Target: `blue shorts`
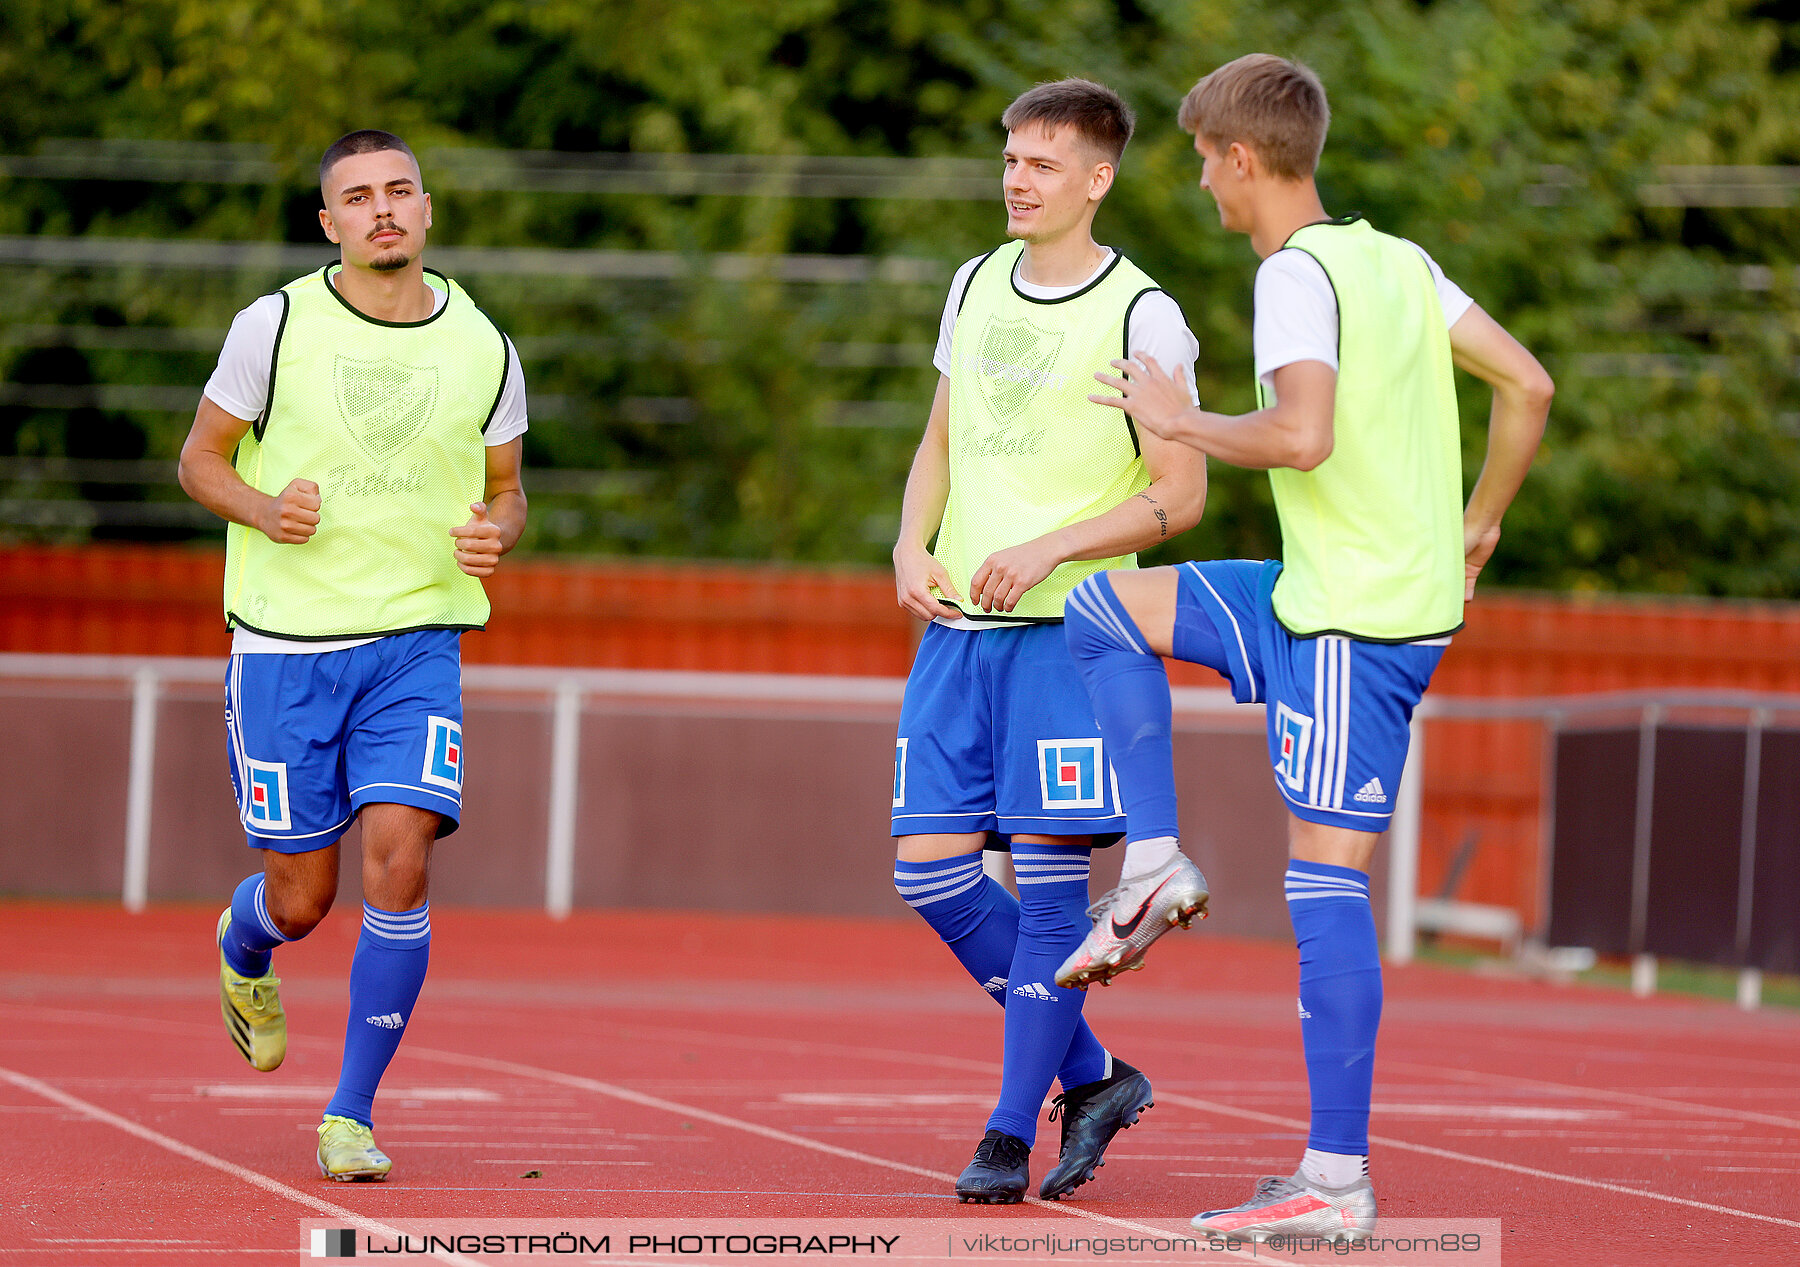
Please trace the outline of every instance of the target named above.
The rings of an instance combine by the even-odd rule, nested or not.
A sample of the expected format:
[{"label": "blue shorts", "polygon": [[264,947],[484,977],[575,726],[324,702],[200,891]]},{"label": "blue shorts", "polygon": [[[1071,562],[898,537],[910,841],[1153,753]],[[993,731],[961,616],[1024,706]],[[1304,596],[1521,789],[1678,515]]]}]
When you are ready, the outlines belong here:
[{"label": "blue shorts", "polygon": [[1181,564],[1177,569],[1179,586],[1173,648],[1176,658],[1205,663],[1193,647],[1209,645],[1198,622],[1209,621],[1225,651],[1225,664],[1210,664],[1228,678],[1238,703],[1266,703],[1268,746],[1276,784],[1291,811],[1303,820],[1361,831],[1383,832],[1389,824],[1409,744],[1411,716],[1449,642],[1388,644],[1335,635],[1296,639],[1277,621],[1271,596],[1281,563],[1231,560]]},{"label": "blue shorts", "polygon": [[352,649],[316,654],[255,653],[230,656],[226,680],[226,714],[231,775],[249,846],[303,854],[334,844],[366,803],[397,803],[440,813],[439,837],[456,830],[460,816],[463,763],[459,633],[450,629],[387,636]]},{"label": "blue shorts", "polygon": [[1021,625],[981,630],[954,629],[933,623],[925,630],[906,687],[896,741],[892,835],[989,831],[1003,834],[1098,835],[1109,845],[1125,828],[1125,819],[1089,697],[1070,654],[1061,623]]}]

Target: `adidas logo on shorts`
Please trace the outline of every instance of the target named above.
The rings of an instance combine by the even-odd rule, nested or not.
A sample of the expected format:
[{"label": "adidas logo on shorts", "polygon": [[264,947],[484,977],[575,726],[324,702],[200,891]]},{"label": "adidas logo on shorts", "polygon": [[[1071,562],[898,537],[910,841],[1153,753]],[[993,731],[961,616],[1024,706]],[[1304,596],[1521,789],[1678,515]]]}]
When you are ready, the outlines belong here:
[{"label": "adidas logo on shorts", "polygon": [[1388,798],[1378,778],[1372,778],[1354,794],[1354,798],[1357,802],[1387,804]]},{"label": "adidas logo on shorts", "polygon": [[1028,983],[1014,989],[1012,993],[1023,997],[1045,1001],[1058,1001],[1058,997],[1050,992],[1042,983]]},{"label": "adidas logo on shorts", "polygon": [[988,979],[983,988],[992,993],[998,994],[1003,992],[1006,987],[1006,978],[997,975]]},{"label": "adidas logo on shorts", "polygon": [[403,1027],[406,1019],[398,1012],[381,1016],[372,1016],[365,1018],[366,1023],[380,1027],[391,1029],[399,1029]]}]

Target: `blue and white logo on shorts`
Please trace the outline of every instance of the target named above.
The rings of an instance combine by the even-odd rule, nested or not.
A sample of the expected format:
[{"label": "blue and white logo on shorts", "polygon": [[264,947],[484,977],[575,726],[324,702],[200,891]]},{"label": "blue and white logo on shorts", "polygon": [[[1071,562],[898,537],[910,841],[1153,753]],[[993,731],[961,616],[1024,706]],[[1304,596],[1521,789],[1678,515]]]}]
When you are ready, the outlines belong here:
[{"label": "blue and white logo on shorts", "polygon": [[895,766],[893,796],[893,808],[903,808],[905,803],[907,738],[897,738],[895,746]]},{"label": "blue and white logo on shorts", "polygon": [[1105,808],[1104,772],[1107,768],[1102,755],[1102,739],[1058,739],[1038,741],[1039,765],[1044,809]]},{"label": "blue and white logo on shorts", "polygon": [[1275,768],[1289,788],[1299,792],[1302,788],[1313,719],[1296,713],[1284,703],[1276,701],[1275,730],[1279,746]]},{"label": "blue and white logo on shorts", "polygon": [[460,793],[463,775],[462,739],[460,726],[452,720],[432,715],[428,720],[429,726],[422,780],[428,784],[449,788]]},{"label": "blue and white logo on shorts", "polygon": [[262,762],[245,759],[244,821],[249,828],[273,831],[287,831],[292,827],[287,788],[287,767],[285,763]]}]

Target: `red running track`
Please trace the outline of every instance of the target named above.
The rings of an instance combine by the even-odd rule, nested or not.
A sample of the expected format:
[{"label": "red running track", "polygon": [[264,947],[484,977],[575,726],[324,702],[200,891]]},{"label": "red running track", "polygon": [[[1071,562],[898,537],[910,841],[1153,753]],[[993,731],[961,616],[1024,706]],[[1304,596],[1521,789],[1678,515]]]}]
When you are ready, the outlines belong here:
[{"label": "red running track", "polygon": [[[0,903],[0,1105],[12,1159],[0,1204],[0,1267],[293,1263],[299,1219],[729,1217],[1044,1218],[1045,1207],[956,1207],[950,1192],[998,1090],[1000,1014],[921,924],[673,913],[586,913],[559,924],[533,913],[436,909],[431,979],[377,1104],[377,1137],[396,1162],[387,1184],[327,1184],[312,1163],[312,1128],[336,1075],[356,921],[342,912],[278,959],[292,1035],[287,1064],[271,1075],[250,1071],[221,1031],[211,936],[217,907],[170,907],[133,916],[109,906]],[[1502,1219],[1506,1264],[1797,1264],[1800,1250],[1800,1016],[1676,998],[1652,999],[1418,966],[1390,970],[1375,1093],[1373,1167],[1383,1216]],[[1166,937],[1144,972],[1090,998],[1087,1014],[1103,1041],[1152,1076],[1158,1106],[1115,1142],[1101,1176],[1051,1214],[1159,1221],[1242,1200],[1256,1175],[1291,1170],[1304,1143],[1305,1094],[1290,948],[1195,933]],[[1033,1183],[1053,1158],[1057,1126],[1042,1126]]]}]

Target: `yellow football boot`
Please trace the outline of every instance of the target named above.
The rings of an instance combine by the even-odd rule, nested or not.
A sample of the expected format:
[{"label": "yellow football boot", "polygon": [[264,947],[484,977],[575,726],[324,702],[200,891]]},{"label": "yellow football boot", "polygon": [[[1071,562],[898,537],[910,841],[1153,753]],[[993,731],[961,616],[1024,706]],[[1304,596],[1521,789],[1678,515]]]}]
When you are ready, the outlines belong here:
[{"label": "yellow football boot", "polygon": [[317,1160],[322,1176],[342,1182],[384,1180],[391,1169],[392,1162],[374,1143],[370,1129],[351,1119],[335,1115],[326,1115],[318,1129]]},{"label": "yellow football boot", "polygon": [[260,977],[246,977],[236,971],[224,955],[222,942],[233,913],[228,907],[219,918],[215,939],[220,945],[220,994],[222,1014],[229,1036],[251,1065],[261,1071],[272,1071],[281,1065],[285,1056],[287,1041],[286,1019],[279,998],[279,979],[271,972]]}]

